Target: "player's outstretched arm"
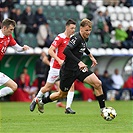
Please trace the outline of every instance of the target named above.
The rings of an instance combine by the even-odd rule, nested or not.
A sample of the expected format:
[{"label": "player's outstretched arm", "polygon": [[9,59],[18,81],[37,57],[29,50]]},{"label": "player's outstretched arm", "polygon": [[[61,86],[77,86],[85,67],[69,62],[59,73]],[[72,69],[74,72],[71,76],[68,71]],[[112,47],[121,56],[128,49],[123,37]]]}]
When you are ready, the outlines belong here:
[{"label": "player's outstretched arm", "polygon": [[12,47],[16,50],[14,51],[21,52],[25,51],[29,49],[30,49],[30,47],[26,45],[23,46],[23,47],[17,44],[13,46]]}]

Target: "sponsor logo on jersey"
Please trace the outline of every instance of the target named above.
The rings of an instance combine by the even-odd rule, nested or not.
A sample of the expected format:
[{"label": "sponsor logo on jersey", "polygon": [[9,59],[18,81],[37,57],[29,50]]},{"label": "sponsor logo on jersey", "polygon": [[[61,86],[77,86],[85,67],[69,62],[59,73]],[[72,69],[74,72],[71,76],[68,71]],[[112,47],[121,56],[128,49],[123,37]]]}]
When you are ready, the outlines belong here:
[{"label": "sponsor logo on jersey", "polygon": [[86,44],[85,43],[81,43],[82,45],[82,47],[79,51],[79,52],[84,53],[84,52],[86,48]]},{"label": "sponsor logo on jersey", "polygon": [[81,53],[85,53],[84,52],[86,48],[82,48],[78,51]]}]

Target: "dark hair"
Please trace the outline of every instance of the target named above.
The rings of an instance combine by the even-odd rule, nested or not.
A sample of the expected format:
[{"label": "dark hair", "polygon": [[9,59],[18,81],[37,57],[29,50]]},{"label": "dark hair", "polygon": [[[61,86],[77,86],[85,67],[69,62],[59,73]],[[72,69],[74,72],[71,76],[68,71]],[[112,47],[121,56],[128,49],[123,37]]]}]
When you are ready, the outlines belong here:
[{"label": "dark hair", "polygon": [[70,26],[68,25],[72,24],[76,25],[76,22],[74,20],[70,19],[68,21],[67,19],[66,26]]},{"label": "dark hair", "polygon": [[23,70],[28,68],[25,66],[24,65]]},{"label": "dark hair", "polygon": [[14,28],[16,26],[16,22],[13,20],[8,18],[4,20],[3,19],[1,27],[3,28],[3,26],[6,26],[8,28],[11,24]]},{"label": "dark hair", "polygon": [[108,73],[107,69],[106,71],[105,69],[104,74]]}]

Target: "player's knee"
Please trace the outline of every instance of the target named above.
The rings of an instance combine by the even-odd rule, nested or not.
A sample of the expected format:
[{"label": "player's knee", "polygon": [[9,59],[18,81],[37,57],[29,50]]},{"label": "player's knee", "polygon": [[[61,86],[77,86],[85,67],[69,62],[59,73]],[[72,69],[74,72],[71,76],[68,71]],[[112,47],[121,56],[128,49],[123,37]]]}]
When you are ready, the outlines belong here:
[{"label": "player's knee", "polygon": [[102,84],[103,83],[99,80],[94,84],[94,88],[98,88],[96,89],[101,88]]},{"label": "player's knee", "polygon": [[17,90],[18,86],[15,82],[12,84],[12,90],[15,91]]}]

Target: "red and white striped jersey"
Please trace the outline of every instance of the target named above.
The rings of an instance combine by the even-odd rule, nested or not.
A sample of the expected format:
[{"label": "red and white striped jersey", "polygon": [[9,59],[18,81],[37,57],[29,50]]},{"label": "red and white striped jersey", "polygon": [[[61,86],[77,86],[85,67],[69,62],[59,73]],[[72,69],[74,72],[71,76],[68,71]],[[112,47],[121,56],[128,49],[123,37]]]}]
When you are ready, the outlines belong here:
[{"label": "red and white striped jersey", "polygon": [[[66,59],[65,58],[65,54],[64,56],[63,52],[67,45],[70,39],[71,38],[65,37],[67,36],[63,33],[60,34],[56,37],[51,45],[52,45],[56,48],[55,52],[58,57],[62,60]],[[61,66],[59,64],[54,58],[52,58],[50,64],[51,67],[53,68],[60,69]]]},{"label": "red and white striped jersey", "polygon": [[17,43],[16,42],[12,36],[13,35],[7,36],[5,36],[2,32],[0,29],[0,59],[1,61],[5,53],[8,46],[13,46]]}]

